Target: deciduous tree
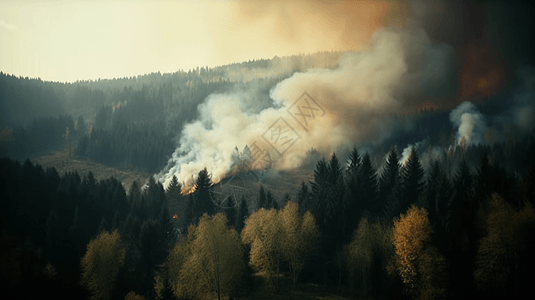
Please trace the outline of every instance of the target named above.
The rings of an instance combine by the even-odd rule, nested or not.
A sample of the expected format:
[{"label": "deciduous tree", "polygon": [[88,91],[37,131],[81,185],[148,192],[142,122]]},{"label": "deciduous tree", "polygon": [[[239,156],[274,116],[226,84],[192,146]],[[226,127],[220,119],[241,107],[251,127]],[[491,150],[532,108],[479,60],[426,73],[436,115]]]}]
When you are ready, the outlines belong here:
[{"label": "deciduous tree", "polygon": [[392,239],[395,250],[395,256],[392,264],[389,268],[390,272],[398,274],[401,278],[409,294],[426,299],[437,299],[446,297],[446,260],[430,242],[432,238],[432,229],[425,209],[412,206],[405,215],[402,214],[400,218],[394,221],[394,225]]},{"label": "deciduous tree", "polygon": [[106,231],[102,231],[97,238],[91,240],[87,246],[87,250],[81,261],[82,274],[81,283],[93,294],[92,299],[110,299],[112,290],[116,279],[124,263],[126,251],[121,241],[118,231],[110,233]]},{"label": "deciduous tree", "polygon": [[282,225],[284,235],[282,249],[283,258],[288,262],[293,282],[297,283],[298,276],[305,265],[306,262],[315,249],[317,245],[319,234],[314,217],[310,212],[306,212],[304,216],[300,217],[298,204],[293,202],[288,202],[279,213],[280,222]]},{"label": "deciduous tree", "polygon": [[217,295],[219,300],[223,294],[229,296],[235,289],[241,277],[242,267],[242,257],[243,253],[242,246],[239,235],[235,230],[228,227],[225,215],[219,213],[210,218],[206,213],[202,216],[198,226],[195,231],[195,238],[192,245],[193,252],[187,258],[180,271],[179,278],[180,285],[179,296],[188,297],[201,297],[207,295]]}]

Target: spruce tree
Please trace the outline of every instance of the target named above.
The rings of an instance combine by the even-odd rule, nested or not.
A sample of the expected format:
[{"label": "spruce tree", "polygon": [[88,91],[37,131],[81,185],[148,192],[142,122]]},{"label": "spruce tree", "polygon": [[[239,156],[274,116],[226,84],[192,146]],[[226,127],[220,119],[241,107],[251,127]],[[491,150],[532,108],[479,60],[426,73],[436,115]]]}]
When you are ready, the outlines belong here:
[{"label": "spruce tree", "polygon": [[206,213],[210,216],[214,215],[215,209],[213,199],[212,186],[212,182],[211,177],[208,173],[206,168],[200,171],[194,187],[195,189],[194,195],[193,216],[193,221],[196,225],[202,214]]},{"label": "spruce tree", "polygon": [[418,203],[420,195],[425,187],[424,176],[424,171],[420,162],[418,153],[414,147],[412,147],[411,151],[407,160],[407,161],[400,171],[401,175],[401,204],[400,208],[402,214],[409,208],[412,203]]},{"label": "spruce tree", "polygon": [[366,153],[363,158],[361,167],[359,169],[357,183],[358,181],[358,191],[360,203],[361,210],[373,210],[377,207],[375,207],[377,191],[377,185],[376,172],[371,162],[370,154]]},{"label": "spruce tree", "polygon": [[301,189],[300,187],[299,192],[297,195],[297,202],[299,205],[299,213],[302,217],[302,215],[306,214],[304,213],[310,210],[310,198],[308,192],[308,186],[304,181],[302,182],[301,183]]},{"label": "spruce tree", "polygon": [[323,157],[321,160],[317,162],[316,167],[314,171],[314,181],[311,182],[311,190],[312,188],[311,197],[311,202],[310,211],[316,218],[320,231],[324,232],[325,228],[325,212],[327,197],[329,190],[329,172],[327,164]]},{"label": "spruce tree", "polygon": [[358,184],[358,174],[361,164],[361,159],[360,155],[355,147],[350,155],[347,163],[346,176],[346,181],[347,193],[345,201],[346,208],[345,209],[345,213],[347,221],[347,232],[351,234],[356,228],[358,220],[359,210],[359,204],[360,198]]},{"label": "spruce tree", "polygon": [[348,179],[351,178],[356,178],[358,170],[361,164],[361,158],[356,147],[354,147],[349,157],[347,164],[346,174]]},{"label": "spruce tree", "polygon": [[387,157],[385,166],[383,168],[382,173],[378,181],[378,194],[380,202],[384,202],[388,199],[395,187],[395,186],[399,184],[399,159],[396,146],[393,146]]},{"label": "spruce tree", "polygon": [[226,200],[223,207],[223,211],[226,215],[229,226],[230,226],[234,227],[236,222],[236,217],[237,211],[235,203],[231,195]]},{"label": "spruce tree", "polygon": [[244,195],[242,195],[242,197],[240,201],[236,217],[236,223],[235,227],[238,233],[240,233],[244,226],[245,219],[247,218],[248,214],[248,205]]},{"label": "spruce tree", "polygon": [[268,204],[267,203],[266,193],[264,188],[261,184],[259,191],[259,196],[257,202],[257,210],[258,210],[262,208],[266,208]]}]

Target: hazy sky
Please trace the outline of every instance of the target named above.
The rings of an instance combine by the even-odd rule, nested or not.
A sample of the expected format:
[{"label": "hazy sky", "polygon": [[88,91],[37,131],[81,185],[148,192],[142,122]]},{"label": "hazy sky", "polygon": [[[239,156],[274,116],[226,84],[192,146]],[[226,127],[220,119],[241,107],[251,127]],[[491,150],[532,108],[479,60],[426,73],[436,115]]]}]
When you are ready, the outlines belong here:
[{"label": "hazy sky", "polygon": [[393,13],[384,1],[359,1],[359,5],[349,5],[350,1],[231,1],[227,0],[181,1],[148,1],[144,0],[116,1],[67,1],[1,0],[0,5],[0,71],[18,76],[39,77],[44,80],[59,81],[75,81],[81,79],[116,78],[160,71],[164,73],[204,66],[210,67],[248,60],[328,50],[354,49],[368,39],[371,32],[383,24],[385,19],[395,20],[398,12]]}]

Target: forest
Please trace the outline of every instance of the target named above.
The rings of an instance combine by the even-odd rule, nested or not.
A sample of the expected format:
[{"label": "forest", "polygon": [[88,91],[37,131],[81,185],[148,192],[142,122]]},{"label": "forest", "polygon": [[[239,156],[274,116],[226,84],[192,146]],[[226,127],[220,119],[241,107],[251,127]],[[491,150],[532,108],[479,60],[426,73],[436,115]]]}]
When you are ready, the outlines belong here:
[{"label": "forest", "polygon": [[[257,197],[246,199],[219,198],[212,192],[213,182],[206,169],[199,171],[194,192],[186,195],[177,179],[166,189],[151,177],[145,189],[135,182],[128,192],[115,178],[98,181],[90,173],[82,179],[77,173],[59,175],[54,168],[45,169],[26,160],[23,164],[8,158],[1,159],[2,203],[2,281],[5,293],[29,298],[47,292],[63,297],[102,299],[168,299],[243,298],[259,289],[281,294],[296,284],[320,286],[347,297],[450,299],[469,296],[482,299],[519,297],[528,292],[529,274],[535,263],[532,257],[535,216],[533,209],[535,198],[535,165],[533,161],[535,142],[531,136],[515,145],[517,155],[531,159],[530,169],[521,176],[506,171],[503,165],[508,162],[491,159],[504,145],[455,149],[460,162],[453,172],[446,171],[445,165],[452,157],[434,161],[428,173],[423,170],[418,152],[413,149],[407,161],[402,165],[396,146],[392,146],[380,173],[368,153],[361,153],[355,148],[346,163],[340,161],[335,153],[327,160],[323,157],[315,164],[313,181],[302,183],[300,189],[278,200],[270,191],[260,187]],[[473,169],[466,163],[466,156],[471,152],[480,158]],[[183,201],[186,208],[180,213],[170,208]]]},{"label": "forest", "polygon": [[[321,52],[309,55],[298,55],[166,74],[154,73],[136,77],[63,83],[0,74],[0,197],[1,293],[3,299],[33,298],[48,294],[61,298],[94,299],[317,299],[317,294],[329,299],[399,299],[520,298],[528,289],[530,271],[535,267],[533,256],[535,227],[535,139],[533,133],[499,123],[508,107],[508,98],[485,99],[473,107],[486,116],[499,120],[488,127],[486,140],[480,143],[458,143],[450,127],[451,112],[419,110],[418,114],[396,117],[399,122],[414,122],[414,130],[398,133],[380,145],[333,152],[324,157],[310,148],[307,165],[312,179],[297,183],[294,189],[280,192],[273,185],[257,185],[252,193],[230,198],[214,192],[217,181],[206,166],[198,170],[191,190],[174,176],[167,186],[152,176],[145,182],[133,182],[128,188],[115,177],[97,179],[92,172],[59,172],[53,167],[44,167],[31,161],[49,152],[68,149],[69,158],[97,162],[120,169],[134,168],[153,175],[165,168],[178,145],[185,125],[199,118],[200,106],[210,95],[238,92],[247,96],[241,100],[248,114],[276,106],[270,94],[275,85],[294,74],[316,68],[334,69],[343,52]],[[246,173],[254,168],[245,160],[239,160],[239,172]]]}]

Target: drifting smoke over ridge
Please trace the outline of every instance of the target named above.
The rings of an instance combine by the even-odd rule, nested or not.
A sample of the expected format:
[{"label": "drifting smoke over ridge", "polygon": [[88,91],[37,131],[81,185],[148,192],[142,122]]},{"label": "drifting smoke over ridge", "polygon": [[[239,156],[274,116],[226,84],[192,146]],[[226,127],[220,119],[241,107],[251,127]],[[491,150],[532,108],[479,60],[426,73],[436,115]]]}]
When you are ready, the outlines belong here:
[{"label": "drifting smoke over ridge", "polygon": [[[158,176],[166,185],[174,174],[188,186],[199,170],[206,167],[216,181],[231,171],[236,155],[235,147],[255,146],[270,153],[276,169],[289,169],[301,166],[310,148],[315,148],[322,156],[328,156],[347,145],[355,145],[361,150],[371,150],[385,142],[391,142],[403,131],[407,132],[415,129],[410,117],[402,120],[388,116],[413,114],[423,104],[436,107],[440,110],[456,108],[449,116],[456,134],[456,144],[463,143],[467,146],[482,143],[488,132],[485,117],[470,102],[479,103],[482,98],[495,96],[524,80],[524,88],[514,95],[498,95],[508,100],[502,111],[508,114],[488,119],[496,128],[496,123],[511,124],[528,132],[534,128],[533,91],[533,73],[529,68],[515,77],[509,73],[533,62],[533,43],[529,36],[532,19],[528,14],[534,7],[529,5],[517,6],[500,2],[440,1],[358,1],[362,7],[341,1],[321,13],[326,1],[318,1],[275,2],[269,5],[259,1],[246,1],[238,10],[237,19],[241,23],[253,26],[266,26],[266,38],[286,39],[290,46],[305,43],[311,52],[317,51],[317,44],[325,44],[328,50],[331,46],[338,51],[357,50],[341,56],[335,69],[307,69],[279,82],[269,92],[264,88],[248,91],[248,87],[223,94],[210,95],[199,108],[201,119],[186,126],[181,135],[180,145],[171,158],[167,167]],[[243,71],[227,68],[227,76],[240,80],[283,74],[293,68],[270,61],[268,68]],[[280,117],[296,132],[287,131],[294,140],[282,155],[277,154],[265,138],[274,136],[268,130],[281,126]],[[305,128],[296,117],[294,104],[305,92],[322,107],[313,118],[308,118]],[[420,152],[423,164],[444,155],[444,151],[423,141],[424,137],[405,142],[407,154],[413,146]],[[328,43],[316,37],[325,33],[334,43]],[[370,18],[355,16],[366,11]],[[514,24],[509,21],[513,18],[520,21]],[[292,11],[300,11],[296,18]]]},{"label": "drifting smoke over ridge", "polygon": [[[178,148],[170,159],[168,167],[157,176],[166,185],[174,175],[188,186],[199,171],[205,167],[213,174],[215,182],[231,170],[236,145],[239,149],[254,144],[269,152],[276,169],[291,169],[301,166],[305,159],[307,150],[313,148],[326,157],[343,144],[354,144],[358,146],[378,145],[401,128],[398,122],[386,116],[403,111],[413,111],[416,103],[452,89],[442,83],[451,81],[451,47],[443,44],[433,44],[423,30],[415,28],[411,30],[380,29],[374,33],[370,45],[365,51],[348,53],[341,58],[337,69],[317,69],[295,74],[277,84],[269,93],[274,105],[255,114],[247,110],[249,100],[241,93],[214,94],[209,96],[203,104],[199,106],[200,120],[185,126]],[[277,120],[282,117],[297,134],[294,143],[281,156],[261,137],[271,137],[266,132],[272,124],[281,125]],[[303,121],[307,125],[299,124],[287,111],[305,91],[326,111],[323,115],[319,110],[314,117]]]}]

